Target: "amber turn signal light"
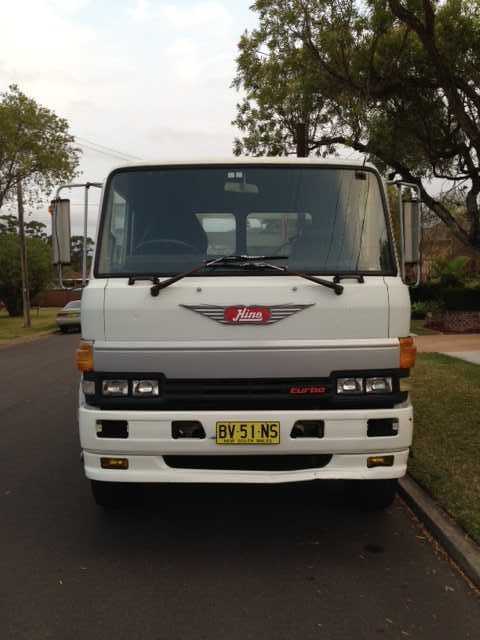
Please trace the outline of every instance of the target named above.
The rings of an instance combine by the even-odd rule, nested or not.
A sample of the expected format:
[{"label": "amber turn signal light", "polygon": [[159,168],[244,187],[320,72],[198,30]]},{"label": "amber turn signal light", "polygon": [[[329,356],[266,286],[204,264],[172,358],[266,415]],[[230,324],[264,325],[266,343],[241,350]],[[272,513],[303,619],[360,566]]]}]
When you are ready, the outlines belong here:
[{"label": "amber turn signal light", "polygon": [[400,348],[400,369],[410,369],[415,365],[417,348],[416,348],[413,337],[399,338]]},{"label": "amber turn signal light", "polygon": [[101,467],[104,469],[119,469],[126,470],[129,466],[127,458],[107,457],[101,457]]},{"label": "amber turn signal light", "polygon": [[94,367],[93,354],[93,343],[85,341],[81,341],[79,345],[76,350],[75,358],[77,367],[81,372],[86,372],[93,371]]}]

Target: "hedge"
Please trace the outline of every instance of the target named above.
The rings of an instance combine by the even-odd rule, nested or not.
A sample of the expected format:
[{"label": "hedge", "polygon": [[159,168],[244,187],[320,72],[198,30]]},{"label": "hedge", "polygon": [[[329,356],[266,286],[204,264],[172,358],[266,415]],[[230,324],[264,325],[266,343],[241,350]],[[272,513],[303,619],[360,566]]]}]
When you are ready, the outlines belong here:
[{"label": "hedge", "polygon": [[450,289],[445,289],[443,293],[443,299],[446,309],[450,311],[480,311],[480,289],[458,288],[452,288]]},{"label": "hedge", "polygon": [[438,302],[443,304],[446,310],[455,311],[480,311],[480,288],[450,287],[443,287],[437,284],[423,284],[418,287],[410,289],[410,293],[412,302]]}]

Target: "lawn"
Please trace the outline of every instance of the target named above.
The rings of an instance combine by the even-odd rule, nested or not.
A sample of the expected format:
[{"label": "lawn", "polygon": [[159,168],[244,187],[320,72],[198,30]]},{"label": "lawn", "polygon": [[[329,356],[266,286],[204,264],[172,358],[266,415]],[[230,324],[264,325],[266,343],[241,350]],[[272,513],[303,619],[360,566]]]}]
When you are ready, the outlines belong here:
[{"label": "lawn", "polygon": [[411,332],[417,335],[438,335],[439,332],[424,326],[424,319],[411,319]]},{"label": "lawn", "polygon": [[31,336],[36,334],[48,332],[54,330],[56,326],[55,318],[59,310],[58,308],[34,308],[31,312],[32,327],[28,329],[23,328],[23,317],[19,317],[11,318],[5,310],[0,311],[0,344],[4,343],[12,339]]},{"label": "lawn", "polygon": [[409,472],[454,518],[476,541],[480,543],[480,366],[439,354],[419,354],[413,373],[411,385],[415,416],[415,429],[412,456],[409,462]]}]

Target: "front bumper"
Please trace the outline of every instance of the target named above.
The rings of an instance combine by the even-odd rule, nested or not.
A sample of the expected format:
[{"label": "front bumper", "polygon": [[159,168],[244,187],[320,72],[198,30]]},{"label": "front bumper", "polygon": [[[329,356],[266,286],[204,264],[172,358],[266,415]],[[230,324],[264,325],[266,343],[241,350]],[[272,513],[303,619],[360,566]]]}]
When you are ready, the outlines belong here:
[{"label": "front bumper", "polygon": [[[412,439],[413,423],[412,407],[409,402],[392,409],[363,410],[287,411],[264,410],[234,411],[128,411],[100,410],[81,404],[79,411],[80,438],[86,476],[91,479],[100,481],[158,483],[166,482],[203,483],[275,483],[322,479],[369,479],[398,478],[406,473],[408,454]],[[331,454],[331,460],[325,467],[283,471],[241,471],[206,469],[172,468],[165,463],[164,456],[171,455],[266,455]],[[215,422],[226,421],[279,421],[281,432],[280,444],[271,446],[253,445],[218,446],[215,441]],[[199,420],[203,425],[206,435],[206,439],[172,439],[171,426],[172,420]],[[297,420],[324,420],[325,432],[323,438],[290,438],[292,427]],[[367,437],[367,420],[374,419],[396,418],[399,423],[398,435],[385,437]],[[97,437],[97,423],[101,420],[123,420],[128,422],[129,438],[123,439]],[[102,469],[100,462],[101,456],[119,456],[128,458],[129,468],[125,470]],[[394,454],[394,464],[390,467],[367,468],[368,455],[383,455]]]}]

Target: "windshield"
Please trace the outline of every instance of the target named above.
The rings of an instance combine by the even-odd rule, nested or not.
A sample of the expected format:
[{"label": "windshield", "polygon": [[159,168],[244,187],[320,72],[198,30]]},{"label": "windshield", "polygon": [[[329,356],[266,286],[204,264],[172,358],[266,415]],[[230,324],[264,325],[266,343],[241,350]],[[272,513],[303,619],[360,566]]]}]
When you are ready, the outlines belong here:
[{"label": "windshield", "polygon": [[[190,269],[205,260],[227,255],[275,256],[276,262],[291,270],[314,274],[345,273],[392,273],[394,269],[379,180],[374,171],[326,167],[256,166],[230,167],[145,168],[120,170],[113,174],[107,186],[96,266],[96,275],[170,275]],[[243,273],[241,266],[229,265],[228,274]]]}]

